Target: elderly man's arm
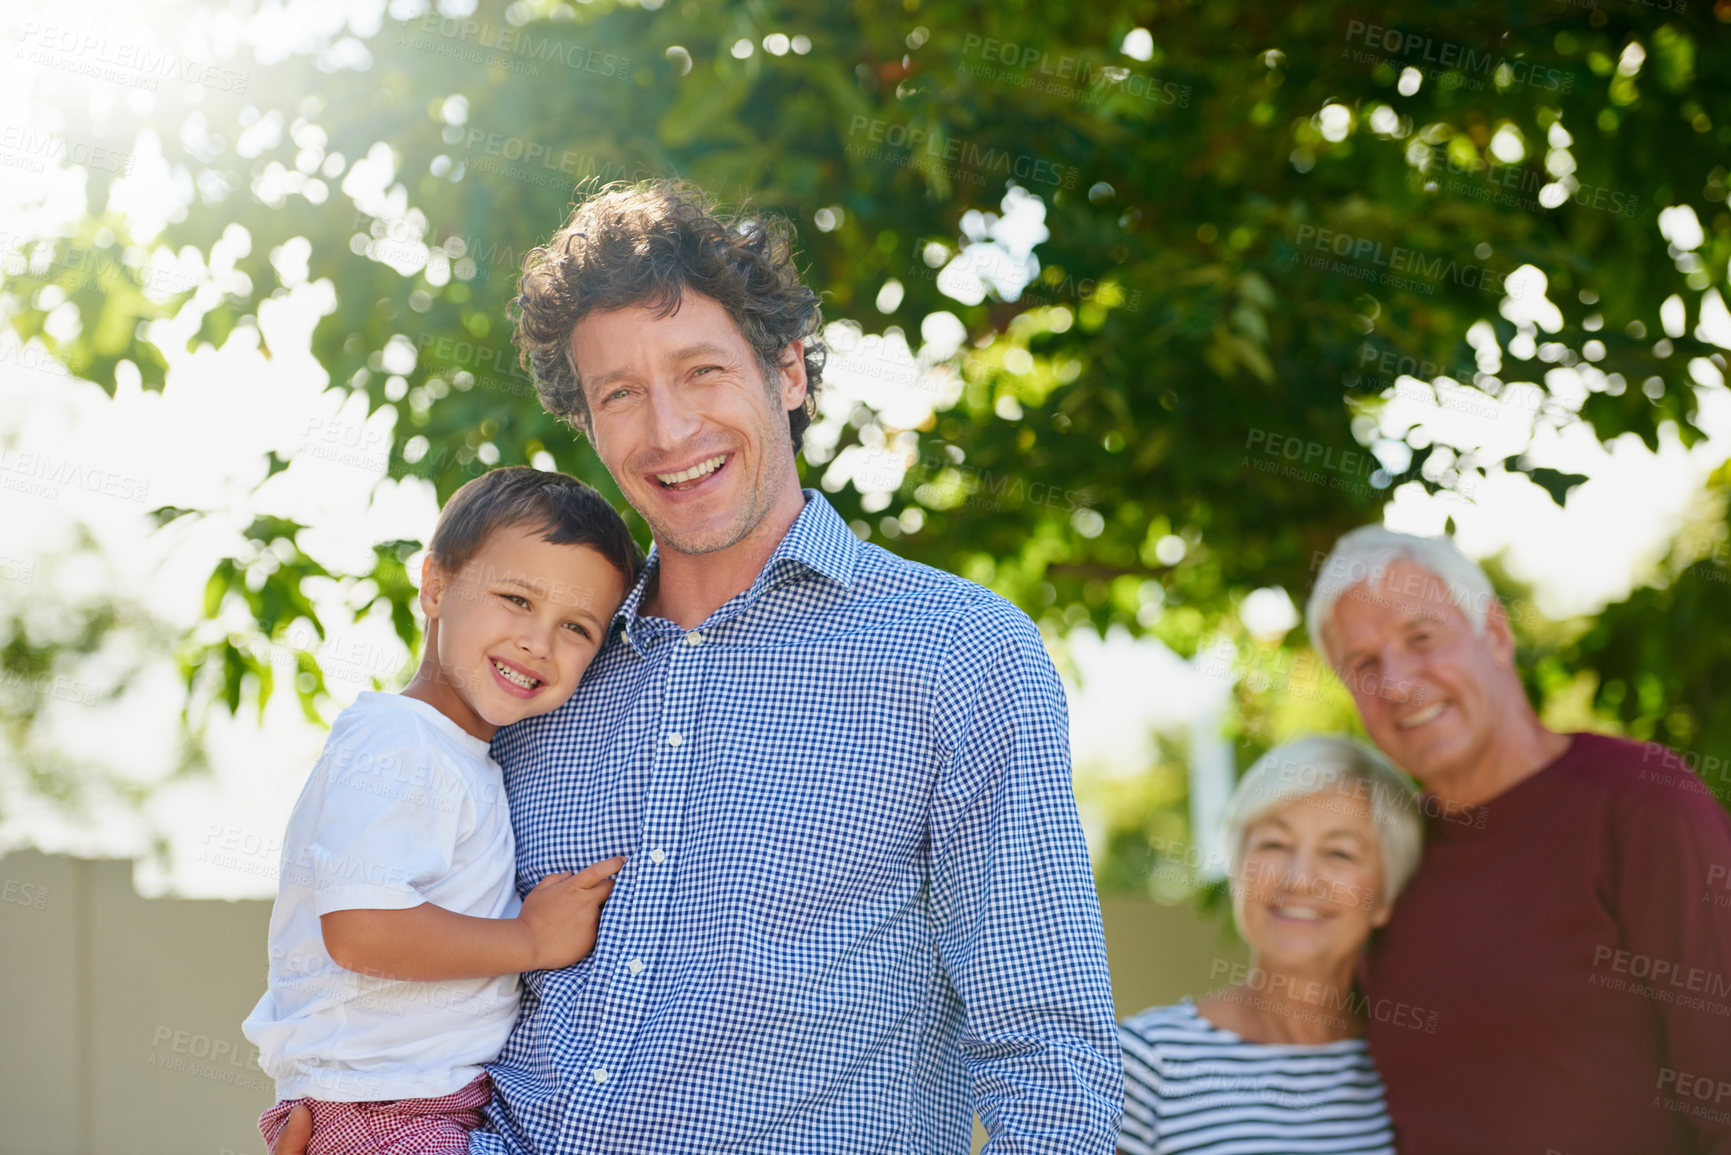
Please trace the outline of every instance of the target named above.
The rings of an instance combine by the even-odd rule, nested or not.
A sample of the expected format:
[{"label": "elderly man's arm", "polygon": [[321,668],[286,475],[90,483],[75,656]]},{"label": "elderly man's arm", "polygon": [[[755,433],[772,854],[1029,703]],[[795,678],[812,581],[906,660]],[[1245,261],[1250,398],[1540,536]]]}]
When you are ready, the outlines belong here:
[{"label": "elderly man's arm", "polygon": [[1655,1006],[1665,1022],[1667,1056],[1653,1076],[1652,1095],[1689,1104],[1702,1155],[1731,1155],[1731,931],[1731,815],[1680,762],[1669,772],[1655,775],[1642,796],[1624,810],[1616,841],[1617,913],[1628,951],[1653,960],[1655,987],[1667,993]]},{"label": "elderly man's arm", "polygon": [[1027,1152],[1075,1155],[1113,1152],[1123,1109],[1123,1080],[1099,907],[1071,783],[1067,712],[1062,686],[1030,620],[996,599],[978,608],[960,630],[941,668],[933,702],[940,740],[951,756],[939,779],[931,813],[931,893],[941,961],[965,1009],[959,1043],[992,1155]]}]

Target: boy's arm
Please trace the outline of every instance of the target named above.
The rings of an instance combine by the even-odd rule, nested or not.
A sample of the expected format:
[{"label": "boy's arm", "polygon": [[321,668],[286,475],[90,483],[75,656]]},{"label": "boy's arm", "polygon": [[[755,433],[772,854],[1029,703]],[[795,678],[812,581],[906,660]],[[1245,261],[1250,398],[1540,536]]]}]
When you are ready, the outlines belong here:
[{"label": "boy's arm", "polygon": [[487,977],[568,966],[586,956],[594,945],[601,906],[612,891],[612,877],[625,863],[618,856],[593,865],[578,874],[561,873],[545,876],[524,901],[520,915],[513,918],[488,918],[463,915],[428,902],[411,908],[334,910],[321,916],[322,937],[330,957],[344,969],[386,978],[421,981]]}]

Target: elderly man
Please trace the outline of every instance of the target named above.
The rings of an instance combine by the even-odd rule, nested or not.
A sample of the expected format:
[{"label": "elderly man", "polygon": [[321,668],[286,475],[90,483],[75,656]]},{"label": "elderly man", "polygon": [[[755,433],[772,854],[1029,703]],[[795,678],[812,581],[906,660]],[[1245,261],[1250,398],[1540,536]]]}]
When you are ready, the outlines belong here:
[{"label": "elderly man", "polygon": [[1322,566],[1307,612],[1311,640],[1348,686],[1372,741],[1423,785],[1427,843],[1423,864],[1367,954],[1363,977],[1370,997],[1434,1010],[1435,1034],[1390,1021],[1370,1024],[1370,1047],[1384,1076],[1402,1155],[1655,1155],[1731,1151],[1731,911],[1712,901],[1712,886],[1731,863],[1731,819],[1692,774],[1664,748],[1589,733],[1557,734],[1541,723],[1522,690],[1508,618],[1483,572],[1451,543],[1366,527],[1344,535]]},{"label": "elderly man", "polygon": [[995,1152],[1111,1152],[1122,1112],[1122,1078],[1098,904],[1070,782],[1066,708],[1060,683],[1030,620],[984,588],[863,544],[817,491],[800,489],[795,460],[823,365],[817,296],[798,279],[787,226],[761,216],[720,214],[692,187],[662,182],[608,190],[583,202],[547,245],[530,253],[517,302],[518,335],[546,408],[581,431],[654,534],[654,551],[579,689],[563,709],[500,731],[492,749],[504,771],[523,892],[549,873],[626,854],[591,957],[567,969],[528,973],[521,1018],[491,1073],[497,1093],[468,1149],[493,1155],[616,1155],[725,1152],[965,1152],[976,1108]]}]

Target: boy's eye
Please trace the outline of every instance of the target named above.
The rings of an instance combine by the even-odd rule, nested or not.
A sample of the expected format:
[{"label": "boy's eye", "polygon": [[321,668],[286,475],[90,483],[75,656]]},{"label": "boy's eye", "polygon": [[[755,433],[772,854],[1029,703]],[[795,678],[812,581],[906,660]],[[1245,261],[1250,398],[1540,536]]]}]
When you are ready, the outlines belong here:
[{"label": "boy's eye", "polygon": [[580,623],[574,622],[568,622],[564,624],[573,631],[586,639],[591,636],[589,630]]},{"label": "boy's eye", "polygon": [[529,606],[527,600],[519,595],[511,594],[501,594],[500,596],[506,600],[525,609]]}]

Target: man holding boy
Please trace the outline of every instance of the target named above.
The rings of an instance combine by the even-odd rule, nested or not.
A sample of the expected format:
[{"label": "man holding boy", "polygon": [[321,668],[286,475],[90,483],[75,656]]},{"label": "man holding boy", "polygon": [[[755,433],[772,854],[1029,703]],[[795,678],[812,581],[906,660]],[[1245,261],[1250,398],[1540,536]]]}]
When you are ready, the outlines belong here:
[{"label": "man holding boy", "polygon": [[564,709],[503,730],[492,748],[504,768],[524,891],[543,875],[626,854],[593,954],[573,967],[528,973],[522,1015],[491,1075],[497,1092],[471,1152],[570,1155],[716,1151],[950,1153],[967,1150],[972,1106],[990,1134],[988,1152],[1108,1153],[1115,1146],[1123,1083],[1097,898],[1071,789],[1065,697],[1028,617],[979,586],[862,544],[818,492],[800,490],[795,455],[812,415],[823,362],[817,296],[799,281],[785,224],[717,213],[695,188],[662,182],[613,189],[584,202],[550,242],[530,255],[518,300],[518,337],[547,408],[583,432],[654,535],[655,549],[582,684]]},{"label": "man holding boy", "polygon": [[1556,733],[1536,717],[1520,681],[1508,618],[1483,571],[1447,540],[1412,537],[1371,525],[1344,535],[1322,566],[1307,613],[1312,643],[1348,685],[1372,741],[1425,787],[1426,845],[1423,863],[1368,952],[1362,978],[1375,1005],[1422,1007],[1434,1012],[1435,1032],[1414,1030],[1397,1016],[1374,1018],[1368,1029],[1403,1155],[1478,1155],[1483,1152],[1583,1155],[1731,1154],[1731,912],[1713,891],[1731,863],[1731,816],[1674,754],[1662,747],[1587,733]]}]

